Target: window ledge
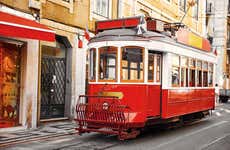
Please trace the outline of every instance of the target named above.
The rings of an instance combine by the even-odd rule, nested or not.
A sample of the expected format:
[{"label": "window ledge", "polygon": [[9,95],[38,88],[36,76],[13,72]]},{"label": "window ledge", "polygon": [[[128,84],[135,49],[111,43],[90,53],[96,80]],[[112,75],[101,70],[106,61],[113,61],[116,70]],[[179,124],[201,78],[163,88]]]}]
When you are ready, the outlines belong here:
[{"label": "window ledge", "polygon": [[68,8],[70,13],[73,13],[73,6],[74,8],[73,1],[75,0],[69,0],[69,2],[66,2],[62,0],[47,0],[51,2],[62,6]]},{"label": "window ledge", "polygon": [[94,12],[93,11],[93,15],[92,13],[94,19],[99,20],[105,20],[109,19],[109,17],[105,17],[101,15],[99,15]]}]

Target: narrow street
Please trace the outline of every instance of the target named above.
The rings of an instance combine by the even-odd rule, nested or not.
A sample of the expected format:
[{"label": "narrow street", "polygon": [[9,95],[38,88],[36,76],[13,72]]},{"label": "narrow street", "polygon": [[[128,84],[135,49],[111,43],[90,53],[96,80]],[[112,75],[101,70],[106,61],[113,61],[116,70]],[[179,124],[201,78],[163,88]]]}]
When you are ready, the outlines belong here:
[{"label": "narrow street", "polygon": [[230,103],[225,104],[221,104],[213,111],[212,116],[185,126],[176,128],[160,130],[156,129],[149,130],[139,136],[136,139],[124,141],[118,141],[115,136],[107,136],[95,133],[86,134],[82,136],[66,134],[65,136],[59,136],[46,139],[33,141],[0,148],[0,149],[13,150],[28,150],[32,149],[39,150],[43,149],[70,150],[80,150],[105,149],[118,150],[122,149],[129,150],[169,150],[217,150],[228,150],[230,146]]}]

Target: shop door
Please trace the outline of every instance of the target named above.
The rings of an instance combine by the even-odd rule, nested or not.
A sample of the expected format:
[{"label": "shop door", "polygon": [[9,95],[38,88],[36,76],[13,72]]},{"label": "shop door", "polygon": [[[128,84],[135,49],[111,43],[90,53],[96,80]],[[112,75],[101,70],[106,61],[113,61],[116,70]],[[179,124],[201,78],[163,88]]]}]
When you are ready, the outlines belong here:
[{"label": "shop door", "polygon": [[17,126],[19,123],[19,116],[20,96],[20,61],[21,57],[19,48],[15,45],[2,42],[0,42],[0,128]]},{"label": "shop door", "polygon": [[[65,111],[65,102],[66,81],[66,64],[65,49],[63,48],[59,48],[43,47],[43,55],[41,65],[42,63],[41,70],[41,103],[40,118],[43,119],[59,118],[64,117]],[[48,52],[51,51],[55,51],[51,53]]]}]

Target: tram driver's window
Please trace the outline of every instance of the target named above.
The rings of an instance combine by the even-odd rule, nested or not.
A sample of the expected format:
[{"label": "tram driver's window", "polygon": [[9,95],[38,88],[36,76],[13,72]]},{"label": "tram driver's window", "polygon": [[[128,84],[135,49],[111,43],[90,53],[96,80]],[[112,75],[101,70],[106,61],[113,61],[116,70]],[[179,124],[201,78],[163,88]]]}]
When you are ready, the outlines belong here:
[{"label": "tram driver's window", "polygon": [[209,64],[208,71],[209,69],[208,78],[208,86],[212,87],[213,85],[213,65],[214,64],[210,63]]},{"label": "tram driver's window", "polygon": [[195,75],[196,63],[195,59],[189,59],[189,86],[191,87],[195,87]]},{"label": "tram driver's window", "polygon": [[171,71],[172,75],[171,73],[172,77],[172,86],[177,87],[175,86],[179,86],[179,82],[180,72],[179,74],[180,70],[180,57],[178,55],[174,55],[173,53],[172,58],[172,73]]},{"label": "tram driver's window", "polygon": [[115,47],[101,47],[103,48],[99,48],[99,80],[107,80],[112,81],[116,80],[117,60],[117,48]]},{"label": "tram driver's window", "polygon": [[122,69],[121,74],[121,80],[126,81],[128,80],[143,81],[143,76],[144,78],[143,71],[143,52],[143,48],[137,47],[123,47],[122,50],[122,56],[121,65]]},{"label": "tram driver's window", "polygon": [[94,49],[90,49],[89,52],[89,63],[90,61],[89,70],[89,76],[90,80],[95,80],[96,76],[95,78],[96,72],[96,49],[92,48]]}]

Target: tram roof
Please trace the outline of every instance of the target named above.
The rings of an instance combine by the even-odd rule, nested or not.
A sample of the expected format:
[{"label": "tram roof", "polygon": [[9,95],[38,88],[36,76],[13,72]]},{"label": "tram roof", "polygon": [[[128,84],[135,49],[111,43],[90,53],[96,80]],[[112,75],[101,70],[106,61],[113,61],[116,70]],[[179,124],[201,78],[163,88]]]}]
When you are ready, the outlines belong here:
[{"label": "tram roof", "polygon": [[151,31],[142,31],[143,34],[137,34],[137,29],[132,29],[134,28],[127,29],[127,28],[125,29],[118,29],[106,30],[102,32],[100,32],[92,38],[90,39],[90,43],[96,42],[111,41],[141,41],[158,40],[162,40],[170,42],[176,42],[175,40],[166,35]]}]

